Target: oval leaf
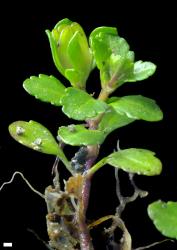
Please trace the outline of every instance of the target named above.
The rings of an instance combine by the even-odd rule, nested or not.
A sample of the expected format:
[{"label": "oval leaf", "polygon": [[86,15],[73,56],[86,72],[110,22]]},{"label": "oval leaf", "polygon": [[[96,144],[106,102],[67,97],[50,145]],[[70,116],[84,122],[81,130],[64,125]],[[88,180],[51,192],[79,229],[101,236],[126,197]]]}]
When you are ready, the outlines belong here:
[{"label": "oval leaf", "polygon": [[133,95],[129,96],[125,96],[114,102],[110,103],[110,104],[116,111],[117,112],[121,114],[125,114],[129,117],[135,119],[140,119],[148,121],[158,121],[162,119],[163,118],[163,114],[161,110],[154,100],[140,95]]},{"label": "oval leaf", "polygon": [[107,159],[107,163],[115,167],[122,169],[127,172],[133,173],[150,176],[156,175],[160,174],[162,169],[162,165],[159,159],[155,157],[155,153],[149,150],[143,149],[130,148],[130,149],[121,150],[117,152],[111,154]]},{"label": "oval leaf", "polygon": [[101,144],[104,140],[105,136],[104,133],[98,130],[90,130],[86,129],[83,125],[70,125],[67,127],[63,126],[59,128],[58,133],[59,136],[64,143],[75,146],[88,145],[92,145]]},{"label": "oval leaf", "polygon": [[9,131],[11,135],[15,140],[24,145],[35,150],[43,153],[55,155],[59,155],[60,153],[60,149],[57,143],[52,135],[49,130],[39,123],[32,121],[27,122],[25,121],[17,121],[12,123],[9,127]]},{"label": "oval leaf", "polygon": [[148,206],[148,214],[151,219],[156,227],[164,236],[172,238],[177,239],[177,202],[174,202],[170,201],[166,203],[167,202],[160,201],[156,201],[154,202]]},{"label": "oval leaf", "polygon": [[91,118],[96,116],[101,113],[105,112],[105,111],[108,106],[107,104],[102,101],[94,99],[94,98],[89,95],[89,94],[82,90],[71,87],[70,87],[66,89],[65,95],[61,98],[61,103],[63,106],[62,110],[68,117],[77,120],[83,120]]},{"label": "oval leaf", "polygon": [[156,65],[154,63],[150,62],[144,62],[141,60],[140,60],[136,62],[135,61],[134,66],[133,77],[128,80],[128,81],[132,82],[136,81],[140,81],[146,79],[150,76],[154,74],[156,69]]},{"label": "oval leaf", "polygon": [[59,80],[53,76],[49,76],[42,74],[40,74],[39,77],[33,76],[32,76],[24,81],[23,86],[26,91],[30,94],[34,96],[38,99],[45,102],[49,102],[54,105],[59,106],[61,106],[60,101],[61,97],[65,94],[65,88]]},{"label": "oval leaf", "polygon": [[127,125],[135,120],[136,119],[129,118],[127,115],[118,113],[111,107],[105,112],[105,113],[100,123],[99,124],[98,129],[102,131],[106,134],[108,134],[112,132],[112,131],[116,129]]}]

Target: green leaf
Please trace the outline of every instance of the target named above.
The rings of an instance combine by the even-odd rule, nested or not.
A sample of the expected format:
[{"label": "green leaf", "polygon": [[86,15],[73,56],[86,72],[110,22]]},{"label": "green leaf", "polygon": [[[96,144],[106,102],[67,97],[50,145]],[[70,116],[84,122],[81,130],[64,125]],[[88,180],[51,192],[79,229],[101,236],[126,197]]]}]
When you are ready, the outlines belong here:
[{"label": "green leaf", "polygon": [[[88,75],[91,69],[92,61],[92,56],[90,50],[89,51],[87,40],[85,36],[83,36],[83,34],[78,31],[73,35],[68,45],[67,51],[71,61],[74,68],[75,69],[79,71],[84,71],[83,73],[85,74],[86,72]],[[86,77],[87,79],[87,76]]]},{"label": "green leaf", "polygon": [[78,23],[70,21],[69,19],[64,19],[59,21],[51,32],[48,29],[46,32],[48,36],[50,44],[53,59],[56,66],[60,73],[66,77],[70,81],[71,85],[78,88],[85,89],[86,81],[94,65],[93,61],[94,61],[92,53],[88,45],[88,41],[83,29]]},{"label": "green leaf", "polygon": [[65,18],[61,20],[55,25],[54,29],[58,29],[61,25],[69,25],[73,23],[72,21],[67,18]]},{"label": "green leaf", "polygon": [[102,33],[100,33],[99,36],[100,41],[102,41],[107,47],[110,50],[111,54],[118,55],[124,57],[126,56],[129,51],[129,46],[127,42],[124,38],[120,37],[117,35]]},{"label": "green leaf", "polygon": [[85,89],[85,84],[88,77],[92,68],[93,62],[93,58],[90,49],[89,49],[87,40],[85,35],[84,32],[80,26],[78,26],[78,30],[73,35],[68,43],[67,49],[67,53],[72,66],[73,67],[65,70],[65,74],[66,78],[70,81],[73,87],[76,87],[81,89]]},{"label": "green leaf", "polygon": [[68,117],[77,120],[83,120],[95,117],[96,116],[101,113],[105,112],[106,108],[107,110],[108,105],[102,101],[94,99],[94,98],[89,95],[89,94],[82,90],[71,87],[70,87],[66,89],[65,95],[61,98],[61,103],[63,106],[62,110]]},{"label": "green leaf", "polygon": [[163,116],[163,114],[161,110],[154,100],[140,95],[130,95],[132,96],[127,96],[123,97],[116,101],[109,104],[110,105],[116,110],[116,112],[121,114],[125,114],[129,117],[135,119],[140,119],[148,121],[157,121],[162,120]]},{"label": "green leaf", "polygon": [[102,131],[107,135],[116,129],[127,125],[135,120],[136,119],[133,119],[124,114],[117,113],[111,106],[105,113],[100,123],[99,124],[98,129]]},{"label": "green leaf", "polygon": [[156,69],[156,65],[154,63],[150,62],[144,62],[141,60],[140,60],[134,63],[134,69],[133,73],[132,78],[130,78],[127,80],[131,82],[136,81],[140,81],[146,79],[150,76],[154,74]]},{"label": "green leaf", "polygon": [[145,79],[154,74],[156,69],[156,65],[150,62],[144,62],[140,60],[134,63],[134,52],[129,50],[129,46],[125,39],[117,35],[116,29],[111,28],[109,29],[108,27],[104,28],[100,27],[91,33],[90,38],[90,45],[92,49],[96,62],[98,69],[100,69],[100,74],[102,87],[108,92],[113,92],[116,88],[121,86],[123,83],[127,82],[140,81]]},{"label": "green leaf", "polygon": [[110,55],[111,52],[110,51],[106,43],[103,42],[101,38],[100,40],[100,34],[108,34],[117,35],[117,30],[116,28],[108,27],[99,27],[92,31],[91,35],[90,33],[89,42],[92,49],[96,62],[98,68],[100,69],[104,66],[106,61]]},{"label": "green leaf", "polygon": [[[110,29],[113,29],[113,32],[109,31],[109,29],[100,29],[100,31],[95,32],[91,35],[90,39],[90,43],[96,62],[97,65],[99,69],[104,71],[106,69],[111,72],[113,69],[111,65],[109,65],[112,59],[109,58],[118,56],[118,61],[119,59],[123,59],[125,58],[120,58],[126,56],[129,50],[129,46],[125,39],[118,36],[116,31],[112,28]],[[113,60],[112,62],[113,65]]]},{"label": "green leaf", "polygon": [[66,127],[64,126],[63,126],[59,128],[58,133],[59,136],[64,143],[75,146],[88,145],[92,145],[101,144],[104,140],[105,136],[104,133],[98,130],[90,130],[86,129],[83,125],[70,125]]},{"label": "green leaf", "polygon": [[38,99],[45,102],[49,102],[54,105],[59,106],[61,106],[60,101],[61,97],[65,94],[65,88],[59,80],[53,76],[49,76],[42,74],[40,74],[39,77],[33,76],[32,76],[24,81],[23,86],[26,91],[30,94],[34,96]]},{"label": "green leaf", "polygon": [[167,203],[159,200],[154,202],[148,206],[148,214],[151,219],[156,227],[164,236],[172,238],[177,239],[177,202],[170,201],[168,202]]},{"label": "green leaf", "polygon": [[9,127],[9,131],[11,135],[15,140],[24,145],[37,151],[48,154],[56,155],[60,155],[60,149],[57,143],[52,135],[49,130],[39,123],[32,121],[27,122],[25,121],[17,121],[12,123]]},{"label": "green leaf", "polygon": [[107,159],[107,163],[115,167],[122,169],[127,172],[140,174],[143,175],[151,176],[160,174],[162,169],[162,165],[159,159],[155,157],[155,153],[149,150],[143,149],[130,148],[130,149],[121,150],[117,152],[112,153]]},{"label": "green leaf", "polygon": [[98,31],[93,33],[90,38],[90,43],[96,62],[97,66],[100,70],[100,73],[102,88],[106,89],[107,92],[113,92],[116,88],[120,86],[130,78],[132,78],[133,73],[134,61],[134,52],[129,51],[129,46],[125,39],[118,36],[116,32],[109,32],[109,30]]},{"label": "green leaf", "polygon": [[[114,86],[111,86],[116,89],[118,87],[119,87],[126,82],[128,82],[129,78],[132,78],[133,73],[134,61],[134,52],[132,51],[127,51],[127,54],[123,55],[116,55],[112,54],[110,57],[109,62],[109,71],[111,76],[110,80],[114,82],[115,83],[110,84]],[[103,78],[102,80],[102,75],[101,73],[101,78],[103,83],[105,82],[106,84],[106,80]],[[113,80],[114,78],[114,81]]]},{"label": "green leaf", "polygon": [[65,72],[65,76],[72,84],[72,86],[78,88],[78,87],[82,89],[83,88],[85,88],[85,84],[82,84],[83,74],[82,76],[81,72],[79,72],[74,69],[66,69]]},{"label": "green leaf", "polygon": [[65,70],[62,65],[58,56],[58,47],[53,35],[51,31],[47,30],[45,31],[49,40],[51,51],[53,60],[56,67],[61,74],[64,75],[64,70]]},{"label": "green leaf", "polygon": [[92,44],[93,41],[94,43],[94,40],[97,35],[99,36],[101,32],[102,33],[110,34],[114,35],[118,35],[117,29],[114,27],[100,26],[102,27],[98,27],[93,30],[90,35],[89,39],[89,43]]}]

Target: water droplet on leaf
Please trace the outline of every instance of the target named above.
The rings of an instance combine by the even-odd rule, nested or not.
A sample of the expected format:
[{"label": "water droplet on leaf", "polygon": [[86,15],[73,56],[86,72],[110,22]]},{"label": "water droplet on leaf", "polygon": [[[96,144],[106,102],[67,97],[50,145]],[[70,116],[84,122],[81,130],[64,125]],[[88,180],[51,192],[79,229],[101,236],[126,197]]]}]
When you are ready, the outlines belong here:
[{"label": "water droplet on leaf", "polygon": [[35,145],[40,146],[42,143],[42,139],[41,138],[37,138],[33,143]]},{"label": "water droplet on leaf", "polygon": [[17,126],[16,129],[16,134],[19,135],[23,135],[25,131],[25,129],[19,126]]}]

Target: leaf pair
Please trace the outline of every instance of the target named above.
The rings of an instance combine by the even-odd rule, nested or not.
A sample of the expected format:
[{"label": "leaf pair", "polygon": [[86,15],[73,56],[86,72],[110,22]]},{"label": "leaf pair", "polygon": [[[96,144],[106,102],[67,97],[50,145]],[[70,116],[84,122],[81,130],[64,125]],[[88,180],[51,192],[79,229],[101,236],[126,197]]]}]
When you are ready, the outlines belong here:
[{"label": "leaf pair", "polygon": [[[155,102],[155,101],[149,98],[140,95],[136,95],[120,97],[113,97],[109,99],[107,105],[105,102],[95,99],[87,93],[85,91],[71,87],[67,88],[64,87],[61,82],[54,77],[41,74],[37,77],[33,76],[26,80],[25,80],[23,85],[26,91],[37,98],[43,101],[51,103],[58,106],[63,106],[62,111],[70,118],[77,120],[82,121],[93,118],[101,114],[103,114],[101,121],[98,126],[98,130],[94,131],[89,131],[85,128],[81,126],[83,131],[78,130],[76,126],[74,137],[66,126],[65,130],[63,126],[59,133],[65,143],[72,145],[81,145],[98,144],[102,143],[106,136],[111,132],[116,129],[126,125],[136,120],[142,119],[148,121],[157,121],[161,120],[163,116],[162,112]],[[81,133],[84,134],[83,140],[84,142],[76,140],[76,136],[81,137]],[[92,134],[96,139],[89,139]],[[63,135],[63,130],[65,132]],[[72,142],[71,137],[73,140]]]},{"label": "leaf pair", "polygon": [[[63,112],[69,117],[78,120],[83,120],[94,117],[102,113],[103,115],[102,119],[98,126],[98,130],[92,131],[87,129],[82,126],[72,126],[75,131],[73,134],[67,127],[62,127],[59,131],[59,135],[62,137],[63,141],[71,145],[82,145],[97,144],[101,144],[107,135],[114,130],[121,127],[126,125],[136,120],[142,119],[148,121],[160,121],[163,117],[163,113],[155,102],[155,101],[149,98],[139,95],[122,97],[117,100],[106,105],[104,102],[94,99],[86,93],[80,90],[72,88],[68,88],[66,91],[66,95],[60,100],[63,106]],[[90,135],[94,138],[91,140]],[[84,137],[81,137],[83,133]],[[80,137],[80,143],[78,142]],[[77,136],[79,138],[76,140]]]},{"label": "leaf pair", "polygon": [[[24,145],[32,149],[42,153],[55,155],[61,157],[62,155],[62,151],[55,139],[48,129],[39,123],[34,121],[28,121],[30,122],[22,121],[18,121],[12,123],[9,127],[9,131],[11,135],[15,140]],[[105,137],[104,133],[100,131],[96,130],[88,130],[82,125],[70,125],[67,127],[63,126],[59,128],[58,134],[61,140],[67,144],[75,146],[86,145],[90,145],[101,144]]]},{"label": "leaf pair", "polygon": [[86,81],[91,71],[94,67],[95,61],[100,73],[102,88],[107,90],[108,94],[112,92],[121,85],[126,82],[139,81],[147,78],[155,72],[156,67],[153,63],[140,61],[134,62],[134,52],[129,50],[129,46],[125,39],[119,36],[116,28],[108,27],[99,27],[92,31],[89,38],[90,48],[89,48],[86,36],[81,26],[77,23],[65,18],[57,23],[52,31],[46,30],[47,35],[49,39],[53,60],[58,70],[70,81],[71,85],[77,88],[85,89]]},{"label": "leaf pair", "polygon": [[[12,137],[19,142],[24,145],[38,151],[43,153],[56,155],[62,158],[62,151],[55,140],[50,132],[42,125],[36,122],[32,121],[28,122],[22,121],[12,123],[9,127],[9,131]],[[108,156],[104,162],[105,165],[107,163],[113,166],[120,168],[128,172],[146,175],[153,175],[161,173],[161,162],[155,157],[153,152],[148,150],[142,149],[136,149],[132,148],[132,149],[121,150],[117,152],[115,152]],[[59,136],[67,143],[73,145],[84,145],[101,144],[104,137],[101,131],[93,130],[87,130],[81,125],[72,125],[69,127],[61,127],[59,130]]]},{"label": "leaf pair", "polygon": [[[102,101],[94,99],[94,98],[84,91],[72,87],[66,88],[54,77],[41,74],[37,77],[33,76],[26,80],[24,82],[23,86],[27,92],[39,99],[43,101],[48,102],[57,106],[63,106],[62,109],[65,114],[70,118],[77,120],[86,120],[94,117],[100,114],[105,112],[108,107],[108,105]],[[87,145],[100,144],[104,141],[105,136],[104,132],[99,131],[87,130],[84,126],[80,125],[73,126],[74,128],[74,134],[71,130],[71,126],[67,127],[62,126],[59,130],[59,135],[64,142],[71,145]]]},{"label": "leaf pair", "polygon": [[60,73],[66,77],[70,81],[71,85],[77,88],[85,89],[86,81],[93,67],[93,59],[92,54],[88,46],[88,42],[84,32],[81,26],[77,23],[65,18],[57,23],[52,31],[46,30],[47,35],[49,40],[53,59],[56,66]]},{"label": "leaf pair", "polygon": [[38,99],[45,102],[49,102],[54,105],[59,106],[63,105],[62,111],[70,118],[77,120],[84,120],[95,117],[99,114],[104,112],[108,108],[107,104],[102,101],[94,99],[94,98],[84,91],[73,87],[65,88],[63,84],[59,80],[52,76],[48,76],[40,73],[39,77],[33,76],[25,80],[23,84],[24,89],[30,94],[34,96]]},{"label": "leaf pair", "polygon": [[[33,76],[25,80],[23,86],[28,93],[45,102],[49,102],[54,105],[59,106],[63,105],[63,111],[67,116],[76,120],[84,120],[88,118],[92,118],[96,116],[101,113],[105,112],[108,107],[103,101],[93,99],[88,93],[72,87],[66,88],[64,86],[59,80],[52,76],[48,76],[40,73],[39,77]],[[162,112],[155,102],[155,101],[149,98],[138,95],[132,95],[119,98],[114,98],[115,101],[110,101],[109,106],[113,107],[116,112],[120,115],[125,115],[132,119],[142,119],[148,121],[157,121],[161,120],[163,116]],[[108,113],[111,113],[111,110],[109,109]]]},{"label": "leaf pair", "polygon": [[92,32],[90,36],[90,44],[96,63],[96,64],[100,71],[100,75],[102,87],[104,89],[109,93],[112,93],[116,88],[120,86],[126,82],[131,82],[143,80],[147,78],[152,75],[155,71],[156,67],[153,63],[149,62],[144,62],[140,61],[134,62],[134,52],[129,50],[129,46],[125,39],[120,37],[117,32],[116,28],[106,27],[99,27]]}]

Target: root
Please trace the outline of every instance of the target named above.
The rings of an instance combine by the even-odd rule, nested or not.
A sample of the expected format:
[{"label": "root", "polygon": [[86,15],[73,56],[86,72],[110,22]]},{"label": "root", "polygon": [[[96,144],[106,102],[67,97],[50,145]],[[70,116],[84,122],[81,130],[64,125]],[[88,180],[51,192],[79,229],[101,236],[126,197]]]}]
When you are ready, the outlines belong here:
[{"label": "root", "polygon": [[21,172],[18,171],[14,172],[10,180],[6,182],[3,183],[0,188],[0,190],[1,192],[4,187],[5,186],[11,184],[13,182],[16,175],[20,175],[27,185],[31,190],[42,198],[45,199],[45,196],[34,188],[33,187],[29,182],[24,176]]},{"label": "root", "polygon": [[139,247],[133,250],[141,250],[148,249],[155,246],[163,243],[167,241],[175,242],[174,241],[170,239],[166,239],[158,242],[155,242],[149,245],[143,247]]},{"label": "root", "polygon": [[33,230],[28,228],[27,231],[33,234],[36,238],[38,240],[44,244],[47,249],[52,250],[54,249],[52,248],[51,248],[49,244],[44,241],[44,240],[40,238],[38,234]]}]

